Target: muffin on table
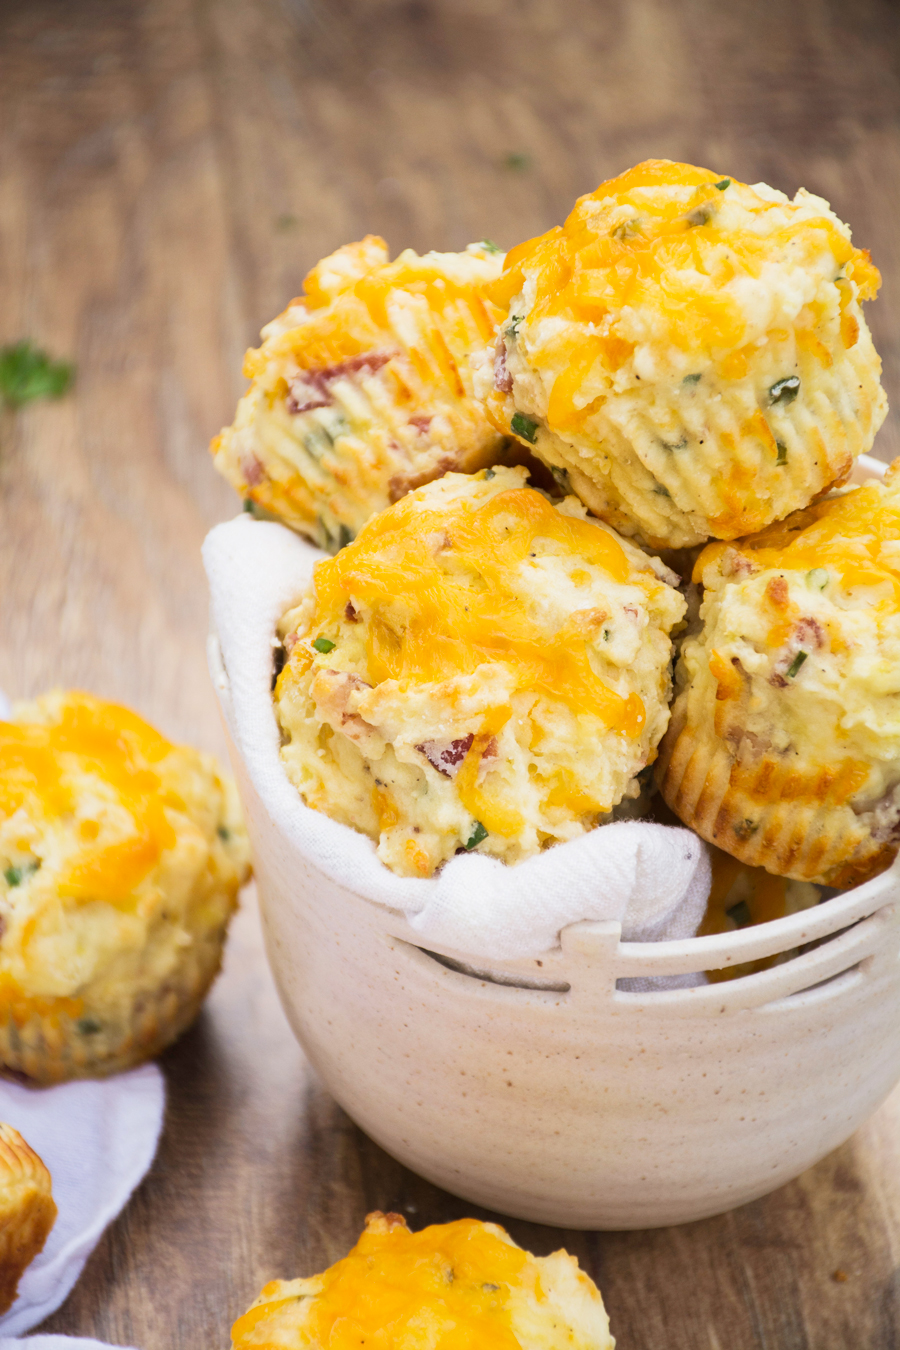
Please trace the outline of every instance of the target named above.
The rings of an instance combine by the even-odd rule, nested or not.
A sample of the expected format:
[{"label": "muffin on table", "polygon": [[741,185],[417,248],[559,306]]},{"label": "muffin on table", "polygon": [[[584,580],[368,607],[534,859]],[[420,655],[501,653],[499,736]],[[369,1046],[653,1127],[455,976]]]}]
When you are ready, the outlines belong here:
[{"label": "muffin on table", "polygon": [[856,885],[887,867],[898,851],[900,832],[900,460],[896,460],[884,480],[837,493],[741,542],[708,544],[695,565],[695,579],[704,586],[699,631],[685,638],[678,667],[671,724],[660,752],[657,777],[665,800],[684,824],[742,861],[790,878],[838,887]]},{"label": "muffin on table", "polygon": [[451,1350],[456,1347],[489,1347],[493,1350],[615,1350],[600,1290],[564,1250],[539,1258],[518,1247],[500,1226],[467,1218],[411,1233],[401,1215],[376,1213],[367,1216],[366,1227],[354,1250],[322,1274],[304,1279],[271,1281],[232,1329],[232,1350],[249,1350],[256,1346],[274,1350],[302,1350],[328,1346],[332,1350],[355,1350],[362,1345],[395,1350]]},{"label": "muffin on table", "polygon": [[132,711],[85,694],[56,692],[14,706],[12,721],[0,721],[0,1069],[42,1083],[119,1071],[157,1053],[191,1023],[219,966],[227,924],[250,867],[247,841],[234,786],[211,755],[171,744]]},{"label": "muffin on table", "polygon": [[508,311],[495,343],[479,356],[476,387],[496,427],[530,445],[598,516],[655,548],[686,548],[713,538],[732,539],[763,528],[848,477],[855,457],[869,449],[888,407],[879,380],[881,367],[859,304],[877,294],[880,275],[824,200],[801,189],[793,200],[762,183],[752,186],[692,165],[656,160],[644,162],[579,200],[566,223],[508,253],[503,274],[488,294]]},{"label": "muffin on table", "polygon": [[469,353],[489,340],[500,312],[484,298],[484,286],[499,276],[504,255],[491,244],[470,245],[464,253],[403,253],[391,264],[384,240],[370,235],[322,260],[305,279],[304,294],[262,331],[263,346],[247,353],[244,372],[253,384],[238,406],[235,422],[211,442],[216,465],[243,497],[332,552],[353,538],[368,518],[418,486],[450,470],[475,471],[494,462],[504,442],[473,398]]},{"label": "muffin on table", "polygon": [[418,490],[367,523],[354,543],[316,566],[313,585],[279,626],[287,657],[275,688],[285,770],[310,806],[378,840],[378,858],[400,875],[426,877],[457,852],[476,849],[512,864],[590,829],[624,798],[639,795],[638,773],[653,760],[669,716],[671,633],[686,608],[670,571],[592,519],[574,497],[555,505],[525,483],[525,468],[496,467],[473,476],[451,474]]},{"label": "muffin on table", "polygon": [[42,1250],[57,1215],[57,1208],[52,1196],[51,1176],[43,1161],[19,1133],[9,1124],[0,1122],[0,1314],[6,1312],[15,1300],[19,1281],[26,1268]]}]

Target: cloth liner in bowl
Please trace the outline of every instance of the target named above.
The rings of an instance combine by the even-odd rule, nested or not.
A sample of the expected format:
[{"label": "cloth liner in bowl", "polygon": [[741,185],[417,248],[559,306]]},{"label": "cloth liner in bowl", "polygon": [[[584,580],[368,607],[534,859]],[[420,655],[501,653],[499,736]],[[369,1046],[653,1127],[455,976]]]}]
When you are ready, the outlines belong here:
[{"label": "cloth liner in bowl", "polygon": [[631,821],[607,824],[512,867],[479,853],[455,856],[431,879],[396,877],[376,856],[374,843],[366,836],[307,807],[285,772],[279,755],[280,735],[272,704],[273,655],[277,622],[308,586],[315,563],[326,555],[280,525],[243,516],[213,528],[204,543],[203,554],[211,591],[210,663],[236,748],[268,813],[304,856],[335,881],[368,900],[401,911],[424,942],[454,949],[470,958],[502,960],[536,957],[557,946],[560,929],[580,920],[619,920],[624,941],[656,941],[694,936],[703,917],[710,886],[710,863],[706,846],[688,829]]}]

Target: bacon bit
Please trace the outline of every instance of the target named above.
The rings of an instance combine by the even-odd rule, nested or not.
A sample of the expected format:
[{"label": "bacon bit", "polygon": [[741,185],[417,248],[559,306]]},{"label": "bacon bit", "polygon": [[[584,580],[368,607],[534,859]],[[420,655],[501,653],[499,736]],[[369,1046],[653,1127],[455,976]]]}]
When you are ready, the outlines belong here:
[{"label": "bacon bit", "polygon": [[324,368],[301,371],[291,382],[286,407],[294,415],[331,405],[333,401],[329,385],[340,378],[361,373],[374,374],[392,359],[390,354],[380,353],[367,353]]},{"label": "bacon bit", "polygon": [[345,607],[345,616],[347,620],[352,623],[356,623],[359,621],[358,614],[351,601],[348,601]]},{"label": "bacon bit", "polygon": [[294,647],[299,640],[299,633],[295,630],[284,638],[283,643],[284,649],[288,656],[290,656]]},{"label": "bacon bit", "polygon": [[770,603],[778,610],[783,610],[787,608],[789,597],[787,581],[784,576],[778,576],[771,579],[767,584],[765,594]]},{"label": "bacon bit", "polygon": [[482,761],[491,758],[497,757],[498,753],[498,746],[496,736],[491,736],[486,744],[482,753]]},{"label": "bacon bit", "polygon": [[636,619],[638,618],[638,610],[635,606],[629,605],[625,605],[623,608],[623,612],[628,614],[632,617]]},{"label": "bacon bit", "polygon": [[726,547],[720,562],[720,570],[723,577],[733,576],[738,577],[744,577],[754,574],[758,569],[756,563],[733,547]]},{"label": "bacon bit", "polygon": [[430,482],[448,472],[454,471],[458,467],[459,461],[458,456],[451,454],[442,454],[434,465],[427,469],[415,474],[407,473],[399,473],[390,478],[388,483],[390,503],[394,504],[411,491]]},{"label": "bacon bit", "polygon": [[259,459],[254,455],[243,460],[241,465],[245,481],[250,487],[254,487],[260,484],[265,477],[265,471],[263,466]]},{"label": "bacon bit", "polygon": [[428,431],[433,419],[432,416],[417,415],[409,418],[409,424],[415,427],[418,432],[423,435]]},{"label": "bacon bit", "polygon": [[493,366],[494,388],[503,393],[510,393],[513,389],[513,380],[506,364],[506,347],[501,334],[496,340]]},{"label": "bacon bit", "polygon": [[450,779],[454,778],[473,743],[474,735],[470,733],[463,737],[447,742],[430,741],[419,744],[415,747],[431,764],[439,773]]},{"label": "bacon bit", "polygon": [[810,616],[804,616],[798,620],[795,626],[795,633],[798,643],[803,646],[811,645],[817,648],[823,648],[826,643],[826,634],[821,624],[814,618]]}]

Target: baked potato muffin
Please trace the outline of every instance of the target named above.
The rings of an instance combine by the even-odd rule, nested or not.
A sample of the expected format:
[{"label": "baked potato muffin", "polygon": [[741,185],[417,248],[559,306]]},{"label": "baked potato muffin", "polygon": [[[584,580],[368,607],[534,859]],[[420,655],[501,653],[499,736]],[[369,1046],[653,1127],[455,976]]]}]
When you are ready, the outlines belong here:
[{"label": "baked potato muffin", "polygon": [[695,578],[704,587],[700,630],[684,641],[676,678],[678,692],[657,768],[661,792],[678,817],[702,836],[743,861],[783,876],[839,887],[855,885],[884,869],[897,854],[900,828],[900,460],[896,460],[884,479],[833,495],[743,541],[709,544],[696,562]]},{"label": "baked potato muffin", "polygon": [[263,346],[247,353],[244,372],[253,384],[239,404],[235,421],[210,445],[218,468],[243,497],[332,552],[353,538],[368,518],[414,488],[449,470],[474,471],[493,462],[503,441],[473,398],[468,353],[488,341],[500,312],[484,300],[483,287],[500,274],[503,255],[491,245],[472,245],[463,253],[430,253],[421,257],[407,249],[391,264],[384,240],[369,236],[321,261],[306,278],[303,295],[262,331]]},{"label": "baked potato muffin", "polygon": [[495,425],[533,447],[596,515],[655,548],[692,546],[711,537],[729,540],[760,529],[847,478],[855,457],[869,449],[886,413],[879,362],[859,304],[877,293],[880,275],[824,200],[801,189],[793,200],[762,183],[752,186],[692,165],[655,160],[643,163],[579,199],[565,224],[510,251],[502,277],[487,293],[508,311],[494,346],[479,356],[476,386]]},{"label": "baked potato muffin", "polygon": [[316,567],[313,586],[281,622],[287,659],[274,690],[286,772],[310,806],[377,839],[379,859],[400,875],[425,877],[458,851],[476,849],[513,863],[591,828],[625,796],[638,796],[637,774],[653,759],[669,715],[671,631],[684,614],[684,599],[669,583],[673,574],[587,515],[574,497],[556,505],[525,483],[525,468],[497,467],[473,476],[451,474],[414,492],[367,523],[354,543]]},{"label": "baked potato muffin", "polygon": [[519,1248],[500,1226],[467,1218],[411,1233],[401,1215],[376,1213],[368,1215],[365,1230],[353,1251],[322,1274],[304,1279],[271,1281],[232,1329],[232,1350],[304,1350],[328,1346],[330,1350],[357,1350],[362,1345],[395,1350],[549,1350],[615,1350],[600,1290],[564,1250],[539,1258]]},{"label": "baked potato muffin", "polygon": [[14,706],[12,721],[0,722],[0,1069],[43,1083],[116,1072],[158,1052],[190,1024],[219,966],[225,931],[239,887],[248,876],[248,845],[234,786],[210,755],[171,744],[133,712],[86,694],[57,692]]},{"label": "baked potato muffin", "polygon": [[7,1123],[0,1123],[0,1314],[6,1312],[15,1300],[19,1281],[26,1268],[42,1250],[57,1215],[57,1208],[52,1196],[51,1175],[42,1160],[15,1129]]}]

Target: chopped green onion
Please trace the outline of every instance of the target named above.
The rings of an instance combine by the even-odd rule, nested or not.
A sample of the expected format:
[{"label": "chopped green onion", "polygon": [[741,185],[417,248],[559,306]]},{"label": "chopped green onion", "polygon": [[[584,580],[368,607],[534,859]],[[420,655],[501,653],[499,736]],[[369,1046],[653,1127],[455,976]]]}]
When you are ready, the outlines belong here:
[{"label": "chopped green onion", "polygon": [[531,444],[535,443],[539,423],[534,419],[520,412],[516,412],[511,421],[511,431]]},{"label": "chopped green onion", "polygon": [[798,651],[791,664],[787,670],[786,674],[788,678],[792,678],[796,676],[806,660],[808,655],[806,651]]},{"label": "chopped green onion", "polygon": [[735,923],[736,927],[741,928],[752,924],[752,916],[748,905],[745,900],[741,900],[726,910],[726,915]]},{"label": "chopped green onion", "polygon": [[488,831],[480,821],[474,821],[472,832],[464,847],[468,852],[473,849],[488,836]]},{"label": "chopped green onion", "polygon": [[811,589],[822,591],[826,588],[830,580],[830,574],[828,570],[824,568],[814,568],[809,571],[806,578],[807,584]]},{"label": "chopped green onion", "polygon": [[338,540],[338,550],[342,549],[352,541],[353,535],[349,527],[345,524],[339,525]]},{"label": "chopped green onion", "polygon": [[254,512],[254,503],[252,499],[248,498],[244,498],[242,504],[242,511],[252,515]]},{"label": "chopped green onion", "polygon": [[489,239],[483,239],[481,242],[482,247],[488,252],[494,254],[502,253],[503,251],[495,242]]},{"label": "chopped green onion", "polygon": [[13,865],[5,869],[3,874],[7,883],[10,888],[17,887],[25,880],[39,869],[41,864],[39,858],[29,863],[18,866]]},{"label": "chopped green onion", "polygon": [[83,1035],[93,1035],[99,1033],[102,1029],[102,1025],[98,1020],[89,1016],[78,1019],[76,1025],[79,1033]]},{"label": "chopped green onion", "polygon": [[654,494],[669,498],[671,495],[668,489],[664,485],[658,484],[653,488]]},{"label": "chopped green onion", "polygon": [[46,352],[36,347],[28,339],[0,348],[0,398],[15,409],[37,398],[60,398],[70,387],[74,377],[74,366],[66,362],[52,360]]},{"label": "chopped green onion", "polygon": [[557,484],[567,492],[571,492],[571,486],[568,471],[551,465],[551,472]]},{"label": "chopped green onion", "polygon": [[231,833],[229,829],[223,825],[219,825],[217,828],[218,837],[224,842],[230,841]]},{"label": "chopped green onion", "polygon": [[730,178],[725,178],[714,184],[715,188],[720,191],[727,189],[731,182]]},{"label": "chopped green onion", "polygon": [[685,385],[696,385],[700,380],[702,378],[701,373],[692,373],[685,376],[681,382]]},{"label": "chopped green onion", "polygon": [[504,331],[504,336],[514,338],[517,334],[518,328],[525,317],[521,315],[511,315],[509,323]]},{"label": "chopped green onion", "polygon": [[527,153],[521,152],[510,152],[505,158],[504,163],[506,168],[514,171],[523,172],[527,170],[531,167],[531,158]]},{"label": "chopped green onion", "polygon": [[748,839],[759,827],[759,823],[747,818],[745,818],[734,825],[734,833],[741,839]]},{"label": "chopped green onion", "polygon": [[781,403],[787,405],[793,402],[800,389],[800,378],[794,375],[782,378],[774,383],[769,389],[769,404]]},{"label": "chopped green onion", "polygon": [[333,650],[336,644],[333,641],[321,636],[312,641],[312,645],[319,653],[326,654]]},{"label": "chopped green onion", "polygon": [[484,481],[490,481],[496,476],[494,468],[489,468],[484,471]]},{"label": "chopped green onion", "polygon": [[604,641],[609,641],[611,634],[611,630],[607,628],[602,631],[602,637]]},{"label": "chopped green onion", "polygon": [[776,465],[779,466],[784,466],[787,464],[788,454],[787,448],[784,442],[780,441],[776,441],[777,452]]}]

